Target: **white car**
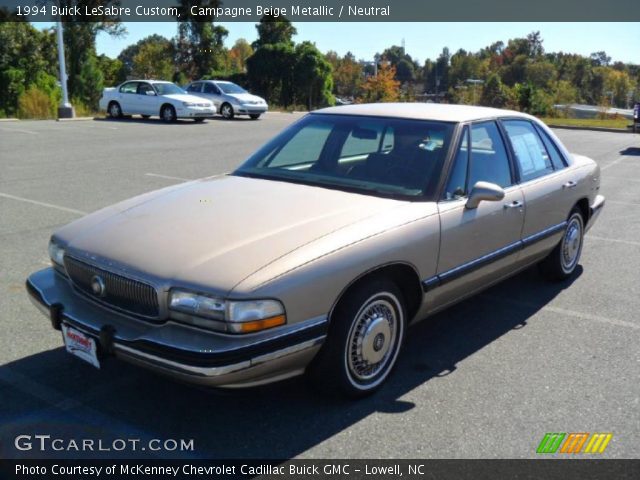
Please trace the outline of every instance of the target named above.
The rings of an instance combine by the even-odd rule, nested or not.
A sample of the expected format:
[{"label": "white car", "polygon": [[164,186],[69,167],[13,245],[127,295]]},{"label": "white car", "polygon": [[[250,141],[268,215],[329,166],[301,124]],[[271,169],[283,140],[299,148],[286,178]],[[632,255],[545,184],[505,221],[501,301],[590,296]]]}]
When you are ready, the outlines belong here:
[{"label": "white car", "polygon": [[170,82],[150,80],[131,80],[123,83],[116,88],[105,88],[99,103],[100,111],[106,111],[111,118],[120,118],[126,115],[138,114],[145,118],[152,116],[158,116],[166,122],[172,122],[180,118],[192,119],[199,123],[208,118],[212,118],[216,112],[216,108],[212,102],[186,93],[183,89]]},{"label": "white car", "polygon": [[262,98],[252,94],[236,84],[228,81],[208,80],[203,80],[190,83],[186,88],[189,93],[212,101],[221,115],[226,119],[231,119],[236,115],[247,115],[252,119],[257,119],[268,110],[267,102]]}]

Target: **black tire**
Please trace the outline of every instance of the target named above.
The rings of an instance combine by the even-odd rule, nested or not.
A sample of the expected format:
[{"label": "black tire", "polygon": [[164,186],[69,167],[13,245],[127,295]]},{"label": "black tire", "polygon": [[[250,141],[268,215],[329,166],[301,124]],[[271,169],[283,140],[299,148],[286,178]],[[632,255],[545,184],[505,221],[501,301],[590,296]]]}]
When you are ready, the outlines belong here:
[{"label": "black tire", "polygon": [[220,108],[220,113],[224,119],[230,120],[234,118],[235,113],[231,104],[227,103],[223,103]]},{"label": "black tire", "polygon": [[203,123],[205,120],[205,118],[195,118],[194,121],[196,123]]},{"label": "black tire", "polygon": [[161,109],[160,114],[160,118],[166,123],[172,123],[176,121],[177,119],[176,112],[174,107],[170,105],[164,105]]},{"label": "black tire", "polygon": [[118,102],[114,101],[113,101],[108,104],[107,112],[109,117],[115,119],[119,119],[123,117],[123,115],[122,110]]},{"label": "black tire", "polygon": [[142,113],[141,117],[146,120],[147,119],[149,119],[151,115],[143,114]]},{"label": "black tire", "polygon": [[404,340],[406,328],[406,309],[402,293],[395,283],[383,277],[374,277],[358,284],[342,298],[332,313],[327,339],[319,352],[307,369],[308,376],[314,387],[320,389],[323,393],[333,395],[337,393],[352,398],[359,398],[372,394],[380,388],[393,370]]},{"label": "black tire", "polygon": [[261,114],[250,114],[249,116],[252,120],[256,120],[260,118]]},{"label": "black tire", "polygon": [[576,207],[571,212],[567,221],[567,225],[563,233],[562,239],[547,257],[539,263],[539,269],[545,278],[552,281],[562,281],[571,277],[574,273],[579,262],[582,250],[584,238],[584,219],[580,210]]}]

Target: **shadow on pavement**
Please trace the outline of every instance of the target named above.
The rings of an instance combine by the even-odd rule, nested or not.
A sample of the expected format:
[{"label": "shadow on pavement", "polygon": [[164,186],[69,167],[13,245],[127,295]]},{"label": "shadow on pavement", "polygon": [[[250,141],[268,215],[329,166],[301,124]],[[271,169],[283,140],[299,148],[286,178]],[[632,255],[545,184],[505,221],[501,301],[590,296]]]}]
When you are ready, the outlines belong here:
[{"label": "shadow on pavement", "polygon": [[[529,319],[572,283],[545,283],[532,268],[413,327],[396,370],[382,390],[372,397],[353,402],[326,398],[319,395],[300,378],[249,390],[209,390],[183,385],[115,360],[108,362],[98,371],[65,353],[62,348],[46,351],[0,367],[0,390],[4,391],[0,416],[0,457],[7,458],[111,458],[115,456],[138,458],[149,456],[150,452],[69,452],[17,451],[14,446],[15,435],[40,433],[66,438],[100,438],[109,443],[114,438],[194,439],[195,452],[162,453],[162,458],[289,458],[300,454],[376,412],[399,414],[411,410],[416,405],[401,398],[412,390],[446,375],[455,375],[460,362],[508,332],[526,327]],[[580,266],[574,280],[583,272]],[[510,299],[503,303],[495,298]]]},{"label": "shadow on pavement", "polygon": [[628,147],[624,150],[620,151],[620,155],[627,156],[640,156],[640,147]]}]

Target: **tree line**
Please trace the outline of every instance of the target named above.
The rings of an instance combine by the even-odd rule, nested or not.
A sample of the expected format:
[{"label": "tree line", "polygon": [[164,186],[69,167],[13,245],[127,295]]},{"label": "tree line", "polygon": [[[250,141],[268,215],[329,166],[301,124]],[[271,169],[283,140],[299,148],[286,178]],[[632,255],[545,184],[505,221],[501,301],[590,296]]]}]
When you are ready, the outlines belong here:
[{"label": "tree line", "polygon": [[[230,48],[224,45],[229,32],[212,18],[197,22],[188,18],[178,23],[176,35],[170,39],[154,34],[128,46],[115,58],[96,54],[96,37],[101,31],[116,37],[126,34],[123,25],[106,19],[101,22],[66,22],[63,28],[70,98],[79,114],[94,112],[104,87],[116,85],[129,78],[149,78],[169,80],[181,85],[195,79],[209,78],[228,79],[245,86],[274,105],[312,109],[333,104],[336,97],[358,102],[425,101],[476,104],[524,111],[537,115],[557,115],[554,105],[576,103],[625,107],[640,99],[640,66],[613,61],[605,52],[596,52],[588,57],[560,52],[546,52],[539,32],[504,42],[498,41],[476,52],[461,49],[453,54],[445,47],[437,58],[420,64],[400,46],[391,46],[367,62],[348,53],[343,56],[331,51],[322,54],[311,41],[295,42],[296,28],[286,18],[265,16],[256,26],[258,38],[252,43],[240,38]],[[26,21],[0,23],[0,115],[39,118],[54,117],[60,98],[55,30],[38,30]],[[183,0],[183,8],[187,9],[193,0]]]}]

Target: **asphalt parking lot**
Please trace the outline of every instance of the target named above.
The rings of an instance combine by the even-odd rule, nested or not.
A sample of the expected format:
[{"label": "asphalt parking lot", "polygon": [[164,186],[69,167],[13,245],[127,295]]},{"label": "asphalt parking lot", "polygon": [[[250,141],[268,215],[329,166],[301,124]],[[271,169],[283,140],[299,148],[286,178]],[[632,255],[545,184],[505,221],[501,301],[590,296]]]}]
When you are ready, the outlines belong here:
[{"label": "asphalt parking lot", "polygon": [[[608,200],[604,212],[587,236],[577,277],[565,284],[546,284],[534,270],[527,271],[414,327],[395,374],[378,395],[355,403],[324,399],[308,388],[300,378],[248,391],[211,391],[185,386],[114,360],[98,371],[63,352],[61,336],[28,301],[23,282],[29,273],[48,266],[47,243],[52,230],[87,213],[132,196],[178,182],[229,171],[258,146],[297,118],[297,114],[271,113],[259,121],[242,120],[166,125],[156,121],[0,122],[0,457],[97,457],[270,458],[532,458],[545,432],[612,432],[605,458],[638,458],[640,426],[640,135],[568,130],[555,131],[571,151],[593,157],[602,167],[602,191]],[[194,439],[194,452],[20,452],[13,447],[16,434],[46,434],[63,438]]]}]

